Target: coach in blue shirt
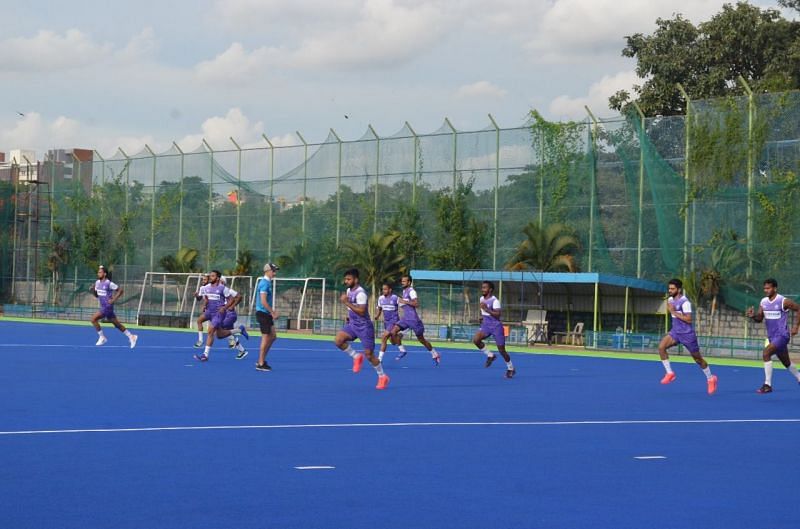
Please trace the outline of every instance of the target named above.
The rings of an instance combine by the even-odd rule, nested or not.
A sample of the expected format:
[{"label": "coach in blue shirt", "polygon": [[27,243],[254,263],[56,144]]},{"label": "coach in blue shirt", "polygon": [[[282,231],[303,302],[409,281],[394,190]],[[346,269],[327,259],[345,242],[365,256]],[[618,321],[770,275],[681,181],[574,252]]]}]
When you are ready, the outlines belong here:
[{"label": "coach in blue shirt", "polygon": [[258,280],[256,291],[256,316],[262,334],[259,353],[259,357],[256,369],[260,371],[271,371],[271,367],[267,364],[266,359],[269,350],[274,342],[277,338],[274,321],[278,318],[278,314],[274,310],[274,301],[273,280],[279,267],[272,263],[266,263],[263,268],[264,276]]}]

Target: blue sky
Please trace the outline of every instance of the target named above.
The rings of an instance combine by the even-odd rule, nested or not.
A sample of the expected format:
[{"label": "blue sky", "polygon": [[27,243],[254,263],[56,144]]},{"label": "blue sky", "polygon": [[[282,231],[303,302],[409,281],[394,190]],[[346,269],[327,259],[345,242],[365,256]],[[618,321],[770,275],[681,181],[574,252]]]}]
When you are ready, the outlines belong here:
[{"label": "blue sky", "polygon": [[[611,115],[605,100],[612,92],[635,84],[634,61],[619,56],[627,34],[652,31],[655,19],[681,12],[696,22],[709,18],[724,2],[715,0],[490,0],[215,0],[159,2],[70,1],[69,5],[54,1],[12,2],[0,0],[5,25],[0,41],[0,152],[23,147],[42,151],[52,147],[88,147],[110,156],[120,146],[130,153],[140,152],[146,142],[158,151],[177,141],[184,149],[193,150],[204,136],[217,149],[230,148],[229,135],[243,145],[257,145],[263,132],[280,144],[297,144],[296,129],[312,142],[324,140],[331,126],[345,139],[357,139],[371,122],[381,136],[399,131],[406,119],[421,133],[437,130],[447,115],[459,130],[483,129],[491,112],[502,127],[520,125],[533,107],[551,119],[582,119],[584,103],[601,116]],[[774,6],[777,2],[755,1],[758,6]]]}]

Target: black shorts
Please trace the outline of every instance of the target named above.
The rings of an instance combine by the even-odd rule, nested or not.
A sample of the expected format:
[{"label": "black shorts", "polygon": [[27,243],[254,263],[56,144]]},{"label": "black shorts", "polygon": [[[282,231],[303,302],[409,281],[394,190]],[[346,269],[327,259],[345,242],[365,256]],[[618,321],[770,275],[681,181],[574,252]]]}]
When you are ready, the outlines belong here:
[{"label": "black shorts", "polygon": [[272,315],[261,311],[256,311],[256,317],[259,324],[261,333],[264,334],[271,334],[273,329],[274,323]]}]

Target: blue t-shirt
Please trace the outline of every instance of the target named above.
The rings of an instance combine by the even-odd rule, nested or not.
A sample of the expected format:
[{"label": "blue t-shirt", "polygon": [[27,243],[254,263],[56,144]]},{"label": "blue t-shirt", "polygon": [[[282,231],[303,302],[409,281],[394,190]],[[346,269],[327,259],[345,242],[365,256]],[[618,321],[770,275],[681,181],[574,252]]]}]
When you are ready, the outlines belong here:
[{"label": "blue t-shirt", "polygon": [[263,277],[259,279],[256,289],[256,310],[261,312],[270,313],[270,311],[262,304],[261,297],[262,292],[266,293],[267,301],[271,308],[274,306],[272,286],[272,282],[269,278]]}]

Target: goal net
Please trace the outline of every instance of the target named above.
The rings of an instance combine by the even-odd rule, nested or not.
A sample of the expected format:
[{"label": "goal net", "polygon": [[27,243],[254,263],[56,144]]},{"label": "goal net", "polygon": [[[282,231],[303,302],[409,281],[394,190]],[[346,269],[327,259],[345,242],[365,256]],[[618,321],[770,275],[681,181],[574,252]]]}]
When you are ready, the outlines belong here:
[{"label": "goal net", "polygon": [[[199,314],[203,300],[197,300],[195,296],[201,285],[203,274],[195,273],[146,272],[142,284],[137,310],[137,323],[143,325],[190,328]],[[254,278],[250,276],[224,276],[227,286],[241,294],[244,301],[252,297]],[[237,308],[240,320],[245,321],[250,312],[247,303],[242,301]]]},{"label": "goal net", "polygon": [[[325,278],[317,277],[291,278],[283,277],[274,277],[273,282],[273,292],[274,298],[273,309],[279,314],[279,320],[287,320],[287,328],[292,329],[313,329],[313,319],[324,319],[326,309],[325,300],[327,283]],[[251,325],[255,325],[255,287],[250,299],[249,312],[252,317]],[[257,287],[260,276],[253,285]]]}]

